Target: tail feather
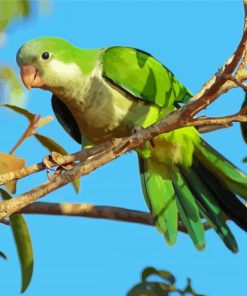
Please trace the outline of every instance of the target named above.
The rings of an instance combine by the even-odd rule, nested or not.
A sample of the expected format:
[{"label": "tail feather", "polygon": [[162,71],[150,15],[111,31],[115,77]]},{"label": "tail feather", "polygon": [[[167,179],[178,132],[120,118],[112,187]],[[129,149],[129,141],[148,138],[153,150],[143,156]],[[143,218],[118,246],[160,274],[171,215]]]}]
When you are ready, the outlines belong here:
[{"label": "tail feather", "polygon": [[150,159],[144,159],[139,156],[139,163],[142,186],[143,191],[146,202],[154,219],[157,228],[160,232],[164,234],[165,238],[169,245],[173,245],[176,241],[177,237],[178,220],[177,216],[177,207],[175,199],[175,193],[172,184],[171,180],[165,169],[160,175],[155,168],[154,168]]},{"label": "tail feather", "polygon": [[228,189],[224,183],[222,183],[220,179],[216,176],[200,161],[196,161],[194,165],[195,170],[198,175],[203,182],[207,185],[208,189],[213,193],[215,197],[217,202],[226,215],[231,219],[244,230],[247,231],[247,209],[241,201],[237,197],[233,192]]},{"label": "tail feather", "polygon": [[176,243],[178,222],[178,213],[181,220],[187,229],[195,245],[199,250],[203,249],[205,245],[204,236],[204,231],[196,202],[192,194],[186,184],[178,168],[169,166],[162,165],[162,168],[158,167],[153,161],[152,159],[144,159],[139,156],[139,162],[141,177],[143,192],[148,206],[155,221],[158,230],[163,233],[168,243],[171,245]]},{"label": "tail feather", "polygon": [[196,198],[197,203],[201,214],[205,217],[207,221],[215,230],[225,244],[232,252],[237,253],[238,249],[237,243],[229,228],[226,224],[224,216],[221,209],[217,203],[217,195],[216,195],[208,189],[207,185],[205,185],[203,180],[199,178],[193,165],[191,169],[186,169],[180,166],[180,171],[181,171],[191,191]]},{"label": "tail feather", "polygon": [[208,144],[204,140],[197,148],[195,152],[197,156],[200,160],[204,167],[205,167],[210,171],[214,173],[218,178],[222,182],[229,188],[229,190],[233,192],[246,200],[247,200],[247,175],[241,171],[222,155]]},{"label": "tail feather", "polygon": [[197,249],[201,250],[205,247],[205,243],[204,230],[198,208],[194,197],[185,180],[177,167],[173,165],[171,172],[172,180],[175,192],[176,192],[176,199],[180,218],[182,222],[187,229],[189,234],[193,241]]},{"label": "tail feather", "polygon": [[158,230],[163,233],[169,245],[176,243],[178,222],[178,214],[193,242],[198,249],[203,249],[205,244],[204,237],[204,231],[201,217],[204,217],[215,230],[228,248],[233,252],[238,252],[238,247],[236,241],[225,221],[225,215],[231,219],[244,230],[247,231],[247,209],[237,196],[247,199],[247,176],[238,169],[210,146],[206,142],[202,140],[201,144],[195,147],[192,166],[188,168],[181,165],[170,165],[158,162],[153,157],[145,159],[139,156],[139,162],[143,192],[148,206],[153,217]]}]

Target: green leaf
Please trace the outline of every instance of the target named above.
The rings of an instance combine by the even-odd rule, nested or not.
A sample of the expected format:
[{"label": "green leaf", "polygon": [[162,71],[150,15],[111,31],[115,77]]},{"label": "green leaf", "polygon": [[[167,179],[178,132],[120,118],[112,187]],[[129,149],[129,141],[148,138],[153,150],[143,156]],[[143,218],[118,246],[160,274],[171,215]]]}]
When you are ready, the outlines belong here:
[{"label": "green leaf", "polygon": [[7,256],[2,252],[0,250],[0,257],[6,260],[7,260]]},{"label": "green leaf", "polygon": [[33,119],[35,116],[36,115],[30,112],[25,109],[15,105],[5,104],[0,104],[0,107],[5,107],[10,109],[26,117],[29,121]]},{"label": "green leaf", "polygon": [[143,282],[147,280],[148,277],[154,275],[158,276],[163,279],[169,282],[169,284],[173,285],[175,282],[176,281],[174,276],[169,272],[164,270],[158,270],[152,267],[146,267],[142,273],[142,280]]},{"label": "green leaf", "polygon": [[[30,282],[32,277],[33,267],[33,252],[31,240],[27,225],[22,215],[20,214],[16,214],[9,217],[10,220],[10,224],[13,232],[14,238],[16,245],[22,272],[22,285],[21,292],[23,293],[27,288]],[[0,192],[4,200],[12,199],[11,198],[11,197],[7,192],[0,188]]]},{"label": "green leaf", "polygon": [[[51,152],[55,151],[63,155],[67,155],[68,153],[66,150],[55,141],[52,139],[43,135],[36,133],[34,135],[37,140],[46,148]],[[80,190],[80,178],[76,179],[72,182],[76,192],[77,194]]]}]

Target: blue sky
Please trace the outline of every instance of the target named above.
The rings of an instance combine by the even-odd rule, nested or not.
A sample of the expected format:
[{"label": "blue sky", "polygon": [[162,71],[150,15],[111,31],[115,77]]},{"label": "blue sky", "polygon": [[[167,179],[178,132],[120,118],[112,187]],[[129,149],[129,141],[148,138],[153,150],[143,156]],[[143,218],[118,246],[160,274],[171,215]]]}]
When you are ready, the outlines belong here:
[{"label": "blue sky", "polygon": [[[240,252],[236,255],[231,254],[212,231],[207,231],[207,246],[203,252],[197,252],[188,236],[180,233],[176,246],[171,248],[166,245],[162,237],[152,227],[109,221],[80,218],[68,218],[45,216],[26,216],[32,237],[35,255],[34,277],[26,295],[101,295],[114,296],[125,295],[126,291],[138,281],[141,270],[148,265],[169,270],[177,277],[179,286],[183,288],[187,277],[191,277],[193,285],[197,291],[210,295],[247,295],[246,278],[247,237],[245,233],[230,222],[239,244]],[[1,60],[15,66],[15,54],[19,47],[28,40],[41,36],[56,36],[64,38],[80,47],[91,48],[119,45],[133,46],[150,52],[175,73],[178,79],[195,93],[202,85],[234,51],[241,36],[243,14],[242,1],[107,1],[57,1],[52,3],[53,8],[49,14],[33,17],[31,21],[11,28],[5,48],[0,48]],[[103,167],[83,178],[81,194],[75,195],[71,184],[47,196],[42,200],[58,202],[67,201],[120,206],[132,209],[146,210],[139,181],[136,154],[129,153],[119,159]],[[20,285],[20,272],[12,235],[8,228],[0,225],[0,249],[8,255],[8,261],[0,260],[1,293],[7,295],[19,295]],[[247,171],[246,165],[241,162],[247,154],[247,148],[242,140],[238,124],[231,128],[209,134],[204,137],[217,149],[243,170]],[[1,110],[0,127],[2,134],[0,150],[8,152],[26,126],[26,121],[10,112]],[[242,90],[234,90],[220,99],[201,114],[215,116],[237,112],[243,100]],[[39,90],[32,90],[28,95],[27,109],[43,116],[52,115],[50,104],[50,93]],[[55,139],[72,153],[81,148],[68,137],[55,120],[39,131]],[[31,138],[17,151],[18,155],[25,158],[28,164],[39,162],[47,152]],[[44,172],[19,181],[18,193],[24,192],[47,179]]]}]

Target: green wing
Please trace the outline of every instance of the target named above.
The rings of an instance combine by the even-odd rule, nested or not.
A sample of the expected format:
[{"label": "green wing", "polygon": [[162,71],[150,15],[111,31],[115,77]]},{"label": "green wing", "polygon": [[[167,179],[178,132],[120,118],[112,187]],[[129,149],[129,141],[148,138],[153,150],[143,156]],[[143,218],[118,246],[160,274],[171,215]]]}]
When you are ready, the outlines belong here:
[{"label": "green wing", "polygon": [[146,102],[150,102],[162,107],[167,107],[173,105],[176,101],[186,103],[192,96],[191,92],[177,80],[171,71],[170,71],[149,54],[137,49],[124,47],[113,47],[106,49],[103,55],[103,77],[126,92]]}]

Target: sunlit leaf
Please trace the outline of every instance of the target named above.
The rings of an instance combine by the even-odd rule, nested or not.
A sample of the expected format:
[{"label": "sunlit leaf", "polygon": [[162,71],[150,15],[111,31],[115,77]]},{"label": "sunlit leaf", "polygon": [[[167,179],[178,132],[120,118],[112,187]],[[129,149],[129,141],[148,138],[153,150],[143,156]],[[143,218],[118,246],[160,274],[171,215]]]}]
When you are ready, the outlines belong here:
[{"label": "sunlit leaf", "polygon": [[[22,285],[21,292],[24,292],[27,288],[30,283],[32,277],[33,267],[33,252],[31,240],[27,225],[22,215],[20,214],[16,214],[9,217],[10,221],[11,229],[12,229],[16,245],[22,272]],[[11,197],[7,192],[0,188],[0,192],[4,200],[12,199],[11,198]]]},{"label": "sunlit leaf", "polygon": [[[35,138],[46,148],[51,152],[55,151],[63,155],[67,155],[68,153],[66,150],[55,141],[52,139],[43,135],[37,133],[33,135],[35,136]],[[80,179],[76,179],[73,181],[73,185],[74,187],[76,192],[78,193],[80,190]]]},{"label": "sunlit leaf", "polygon": [[0,257],[6,260],[7,260],[7,256],[2,252],[0,250]]},{"label": "sunlit leaf", "polygon": [[15,105],[5,104],[0,104],[0,107],[5,107],[10,109],[18,113],[19,114],[24,115],[28,120],[32,120],[35,116],[36,115],[32,113],[25,109]]},{"label": "sunlit leaf", "polygon": [[[25,165],[25,160],[13,154],[9,154],[3,153],[0,152],[0,174],[16,171],[24,167]],[[9,192],[14,193],[16,192],[16,187],[17,181],[15,180],[5,184],[5,185]]]}]

